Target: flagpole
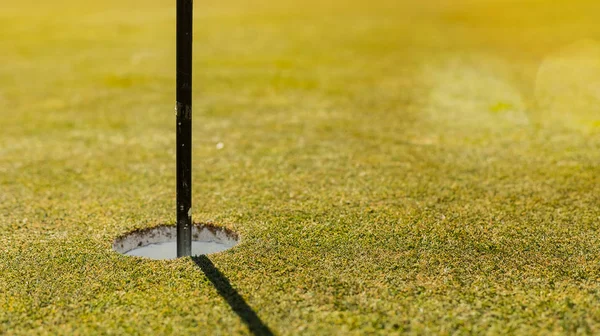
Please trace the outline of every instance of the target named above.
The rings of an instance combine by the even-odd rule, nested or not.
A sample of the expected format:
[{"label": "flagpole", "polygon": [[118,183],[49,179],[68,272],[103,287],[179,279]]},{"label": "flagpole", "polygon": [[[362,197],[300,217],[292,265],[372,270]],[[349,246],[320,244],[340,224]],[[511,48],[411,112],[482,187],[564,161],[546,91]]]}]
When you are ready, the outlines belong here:
[{"label": "flagpole", "polygon": [[177,0],[176,5],[176,121],[176,181],[177,215],[177,257],[191,256],[192,220],[191,216],[192,196],[192,54],[193,0]]}]

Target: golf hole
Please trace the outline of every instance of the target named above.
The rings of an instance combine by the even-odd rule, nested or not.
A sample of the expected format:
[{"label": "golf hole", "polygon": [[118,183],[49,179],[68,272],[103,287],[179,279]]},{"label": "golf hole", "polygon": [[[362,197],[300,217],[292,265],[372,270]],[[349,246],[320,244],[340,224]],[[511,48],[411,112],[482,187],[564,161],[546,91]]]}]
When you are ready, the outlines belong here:
[{"label": "golf hole", "polygon": [[[176,248],[176,240],[177,232],[175,226],[160,225],[156,227],[134,231],[119,237],[113,242],[113,249],[117,252],[129,256],[143,257],[160,260],[167,259],[174,259],[177,257]],[[230,249],[239,243],[239,236],[235,233],[227,229],[210,225],[200,224],[195,224],[192,229],[192,255],[203,255],[221,252]]]}]

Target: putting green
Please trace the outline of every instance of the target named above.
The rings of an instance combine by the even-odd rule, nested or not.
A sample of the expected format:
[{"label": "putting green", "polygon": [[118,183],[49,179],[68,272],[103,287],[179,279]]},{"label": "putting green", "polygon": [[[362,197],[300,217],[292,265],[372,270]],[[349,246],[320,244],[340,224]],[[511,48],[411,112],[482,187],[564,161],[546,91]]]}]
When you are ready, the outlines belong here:
[{"label": "putting green", "polygon": [[210,0],[196,3],[194,81],[194,220],[229,228],[241,235],[242,243],[229,251],[204,258],[157,261],[126,257],[110,249],[115,238],[129,231],[175,222],[174,1],[22,1],[0,4],[0,334],[333,334],[600,334],[600,196],[600,130],[598,100],[600,27],[597,23],[600,2],[584,0],[561,4],[544,1],[418,1]]}]

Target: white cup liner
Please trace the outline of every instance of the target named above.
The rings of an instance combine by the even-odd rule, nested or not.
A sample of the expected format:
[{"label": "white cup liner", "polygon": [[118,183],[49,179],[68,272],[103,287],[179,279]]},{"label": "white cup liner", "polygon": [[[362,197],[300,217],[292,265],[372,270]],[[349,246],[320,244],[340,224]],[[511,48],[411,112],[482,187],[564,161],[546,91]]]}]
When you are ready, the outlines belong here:
[{"label": "white cup liner", "polygon": [[[177,234],[175,226],[160,225],[156,227],[134,231],[119,237],[113,242],[113,250],[119,253],[130,256],[144,257],[152,259],[176,259],[176,238]],[[227,229],[210,225],[201,225],[195,224],[192,228],[192,255],[198,255],[216,253],[232,248],[239,243],[239,236],[233,232]]]}]

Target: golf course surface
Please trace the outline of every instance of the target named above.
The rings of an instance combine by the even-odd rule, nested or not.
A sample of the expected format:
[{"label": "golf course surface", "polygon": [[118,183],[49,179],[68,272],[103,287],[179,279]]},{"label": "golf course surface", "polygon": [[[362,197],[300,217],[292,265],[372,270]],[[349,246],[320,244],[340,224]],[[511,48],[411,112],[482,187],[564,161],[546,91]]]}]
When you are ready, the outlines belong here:
[{"label": "golf course surface", "polygon": [[163,261],[123,255],[113,250],[114,240],[128,232],[175,224],[175,1],[150,0],[52,1],[17,0],[0,2],[0,335],[545,335],[600,334],[600,1],[487,0],[280,0],[207,0],[194,3],[193,144],[193,221],[229,229],[239,235],[240,243],[226,252]]}]

